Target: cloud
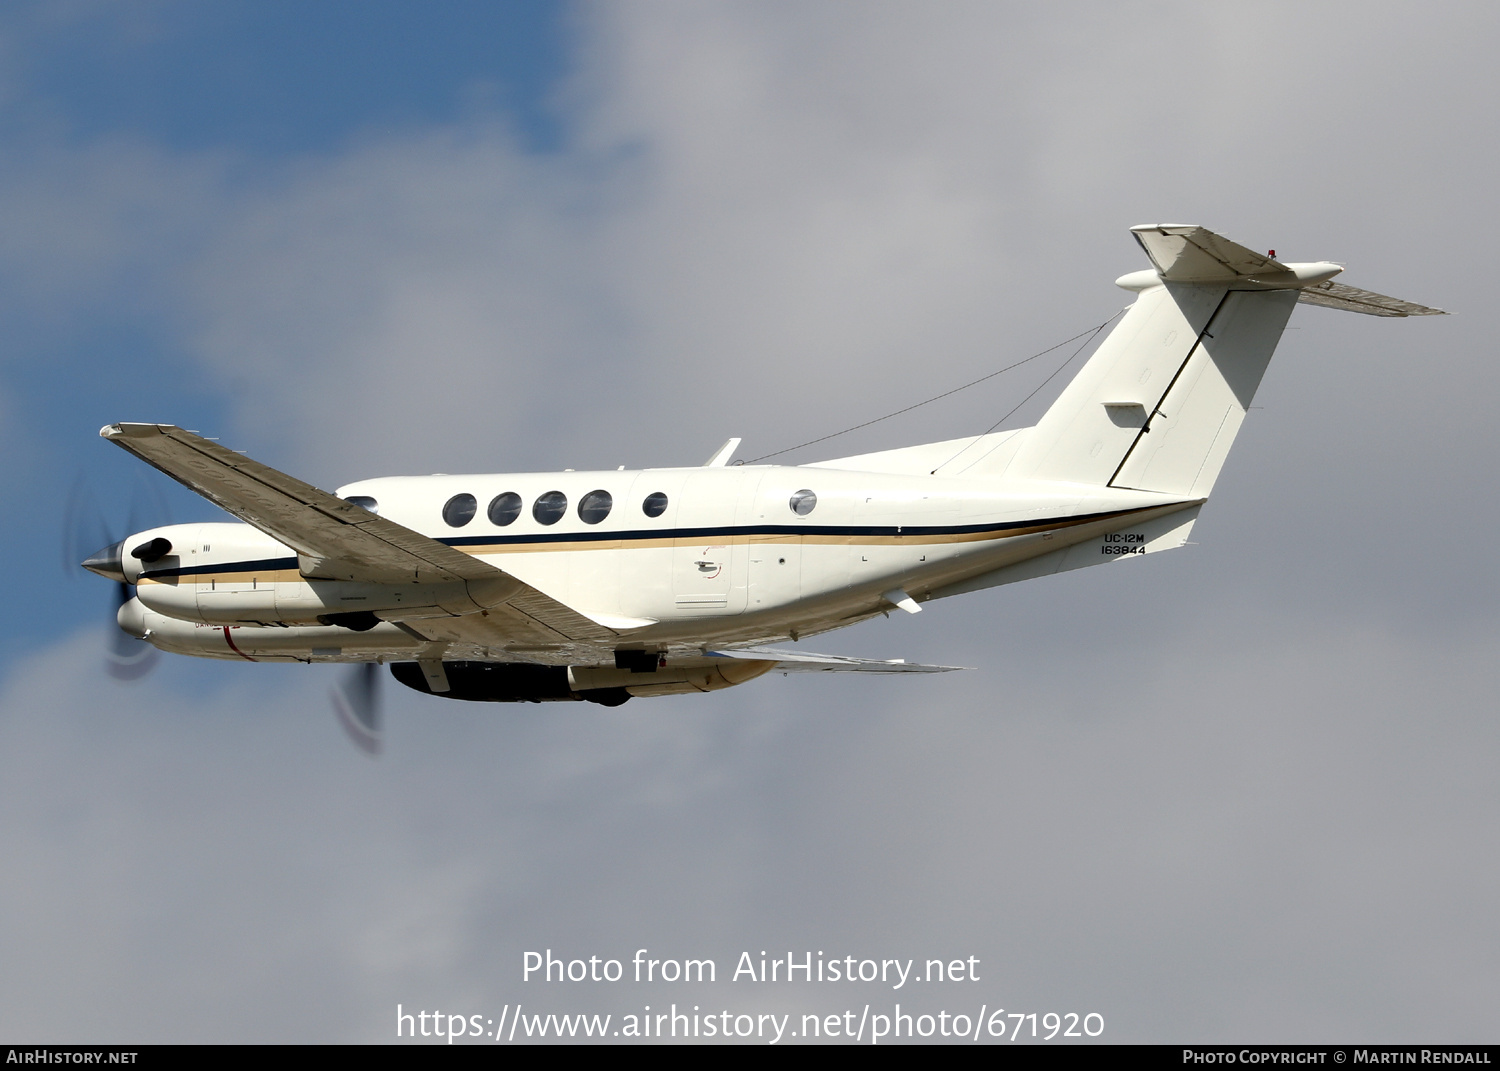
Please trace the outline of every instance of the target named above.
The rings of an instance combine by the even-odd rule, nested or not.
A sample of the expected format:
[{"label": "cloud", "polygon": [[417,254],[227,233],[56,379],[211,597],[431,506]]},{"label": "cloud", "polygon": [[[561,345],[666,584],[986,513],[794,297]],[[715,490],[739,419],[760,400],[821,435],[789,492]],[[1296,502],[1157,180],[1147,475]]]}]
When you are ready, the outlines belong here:
[{"label": "cloud", "polygon": [[208,156],[182,158],[123,134],[73,146],[42,135],[32,135],[0,169],[0,186],[8,221],[4,254],[0,258],[4,310],[12,320],[24,317],[42,323],[55,332],[76,330],[78,319],[98,317],[102,311],[135,324],[164,315],[173,305],[170,277],[196,250],[204,229],[223,208],[224,157]]},{"label": "cloud", "polygon": [[[621,1013],[669,1000],[818,1012],[897,995],[878,986],[773,988],[726,981],[740,951],[821,949],[832,957],[979,957],[982,983],[901,994],[910,1006],[976,1004],[1102,1012],[1113,1040],[1399,1040],[1414,1020],[1431,1036],[1475,1041],[1493,979],[1495,859],[1487,832],[1499,816],[1485,757],[1500,744],[1484,699],[1496,687],[1491,632],[1460,645],[1343,621],[1296,629],[1252,606],[1201,608],[1167,620],[1156,637],[1099,645],[1057,613],[1001,646],[977,634],[1004,609],[991,597],[954,605],[955,626],[974,630],[963,656],[987,668],[946,681],[768,680],[738,693],[607,710],[569,707],[456,709],[391,688],[393,748],[378,764],[362,760],[340,740],[321,694],[332,675],[317,667],[165,674],[127,690],[94,673],[96,635],[81,636],[15,675],[0,698],[2,850],[20,881],[6,885],[4,915],[27,925],[6,930],[5,1026],[52,1040],[386,1040],[396,1003],[494,1016],[502,1004]],[[519,980],[524,951],[628,959],[639,946],[665,957],[712,956],[726,976],[713,986],[544,986]],[[1091,651],[1086,672],[1065,673],[1057,649],[1071,636]],[[1143,567],[1106,594],[1137,598],[1156,585]]]},{"label": "cloud", "polygon": [[[1152,218],[1195,220],[1301,259],[1348,258],[1350,282],[1464,311],[1447,322],[1392,323],[1300,310],[1189,551],[964,598],[823,642],[835,649],[980,666],[938,681],[769,680],[721,695],[595,708],[475,709],[394,693],[391,753],[367,765],[335,735],[320,669],[176,665],[128,693],[90,673],[94,638],[79,636],[12,669],[0,703],[0,851],[26,879],[7,887],[2,1024],[36,1038],[153,1040],[383,1040],[397,1003],[489,1014],[506,1002],[622,1012],[662,998],[837,1011],[845,994],[637,988],[538,989],[517,979],[523,950],[629,955],[637,946],[720,959],[779,946],[880,956],[981,956],[986,982],[940,998],[1105,1014],[1109,1040],[1472,1040],[1494,986],[1495,794],[1488,786],[1496,594],[1489,556],[1493,381],[1482,274],[1467,263],[1495,236],[1487,185],[1492,78],[1481,56],[1488,8],[1440,8],[1414,27],[1393,7],[1240,9],[861,5],[583,6],[579,76],[564,94],[572,135],[556,153],[524,152],[500,116],[363,137],[292,161],[173,153],[127,139],[47,147],[8,170],[0,196],[27,221],[0,267],[57,324],[99,304],[135,308],[230,399],[232,444],[326,485],[377,473],[692,463],[734,433],[756,454],[907,404],[1074,334],[1124,303],[1109,279],[1141,263],[1123,228]],[[982,429],[1041,379],[1046,371],[878,429],[836,452]]]}]

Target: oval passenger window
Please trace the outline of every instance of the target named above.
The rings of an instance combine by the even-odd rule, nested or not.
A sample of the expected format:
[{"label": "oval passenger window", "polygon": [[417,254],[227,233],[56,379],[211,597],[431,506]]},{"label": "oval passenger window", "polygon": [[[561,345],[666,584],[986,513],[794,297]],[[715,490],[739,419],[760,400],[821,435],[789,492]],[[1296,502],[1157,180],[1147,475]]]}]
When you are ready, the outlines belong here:
[{"label": "oval passenger window", "polygon": [[477,502],[474,496],[470,494],[464,493],[452,497],[443,507],[442,516],[445,522],[452,527],[462,527],[471,521],[476,512]]},{"label": "oval passenger window", "polygon": [[644,499],[642,506],[643,513],[648,517],[655,518],[661,516],[668,507],[668,496],[663,492],[653,492]]},{"label": "oval passenger window", "polygon": [[345,500],[370,512],[378,514],[378,503],[375,498],[368,496],[355,495],[353,496],[348,496]]},{"label": "oval passenger window", "polygon": [[608,491],[602,490],[595,490],[586,494],[580,502],[578,509],[579,517],[587,524],[598,524],[608,516],[612,507],[612,497]]},{"label": "oval passenger window", "polygon": [[554,524],[564,516],[567,510],[568,501],[566,496],[563,492],[554,490],[544,493],[536,499],[532,509],[532,515],[537,522],[544,525]]},{"label": "oval passenger window", "polygon": [[799,516],[805,516],[811,513],[817,504],[817,495],[809,489],[802,489],[792,495],[789,501],[789,505],[792,511]]},{"label": "oval passenger window", "polygon": [[518,517],[522,507],[522,500],[518,493],[512,492],[505,492],[495,497],[490,503],[487,510],[487,516],[492,524],[502,527],[507,526],[514,522]]}]

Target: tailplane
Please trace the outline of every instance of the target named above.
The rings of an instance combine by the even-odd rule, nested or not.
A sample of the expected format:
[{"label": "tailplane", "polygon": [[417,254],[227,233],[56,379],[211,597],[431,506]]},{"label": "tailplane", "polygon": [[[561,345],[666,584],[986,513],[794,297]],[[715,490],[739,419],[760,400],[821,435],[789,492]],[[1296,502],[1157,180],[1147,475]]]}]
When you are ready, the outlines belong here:
[{"label": "tailplane", "polygon": [[1297,301],[1385,316],[1441,314],[1437,310],[1330,282],[1343,268],[1330,262],[1282,263],[1197,226],[1147,225],[1131,228],[1154,267],[1122,277],[1117,284],[1139,294],[1128,312],[1037,425],[1028,431],[1005,472],[1006,479],[1061,481],[1206,499]]}]

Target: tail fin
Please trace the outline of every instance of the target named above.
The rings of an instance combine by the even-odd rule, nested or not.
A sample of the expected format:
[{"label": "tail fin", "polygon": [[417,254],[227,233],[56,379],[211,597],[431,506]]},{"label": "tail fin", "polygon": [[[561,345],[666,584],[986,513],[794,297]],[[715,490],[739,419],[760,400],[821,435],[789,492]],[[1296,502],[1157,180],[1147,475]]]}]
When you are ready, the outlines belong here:
[{"label": "tail fin", "polygon": [[1027,436],[1005,474],[1009,478],[1063,481],[1202,498],[1209,493],[1298,298],[1346,308],[1330,299],[1352,300],[1341,291],[1352,291],[1389,316],[1440,312],[1326,282],[1343,269],[1333,263],[1284,264],[1197,226],[1148,225],[1131,228],[1155,268],[1122,277],[1118,285],[1140,293],[1135,303],[1081,371]]}]

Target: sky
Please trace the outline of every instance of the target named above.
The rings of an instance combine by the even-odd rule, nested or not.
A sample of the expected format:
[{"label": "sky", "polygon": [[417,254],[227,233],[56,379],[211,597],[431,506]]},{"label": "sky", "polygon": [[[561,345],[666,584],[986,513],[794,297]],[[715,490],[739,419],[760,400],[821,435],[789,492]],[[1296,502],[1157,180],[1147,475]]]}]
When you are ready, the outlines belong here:
[{"label": "sky", "polygon": [[[671,1005],[769,1015],[888,1009],[1099,1014],[1105,1042],[1493,1042],[1500,975],[1500,743],[1493,398],[1500,394],[1484,250],[1495,243],[1496,9],[1481,3],[1048,4],[835,2],[467,3],[22,0],[0,11],[0,429],[7,559],[20,565],[0,631],[0,1039],[20,1042],[394,1042],[397,1007],[500,1019],[501,1009],[624,1016]],[[180,423],[326,488],[380,474],[697,464],[731,435],[754,457],[852,425],[983,375],[1102,322],[1129,299],[1111,280],[1146,265],[1127,228],[1145,222],[1196,222],[1287,260],[1338,260],[1349,284],[1452,310],[1451,317],[1389,321],[1300,307],[1187,549],[974,594],[814,640],[813,650],[974,667],[935,677],[778,676],[714,695],[634,701],[624,707],[460,705],[387,688],[387,752],[370,761],[343,739],[326,700],[335,669],[164,660],[150,678],[125,687],[104,675],[110,590],[65,562],[69,496],[102,516],[101,532],[216,512],[95,435],[119,419]],[[1055,368],[1037,362],[956,397],[783,459],[792,463],[984,431]],[[979,980],[916,986],[728,981],[742,952],[870,959],[977,959]],[[663,959],[713,958],[715,984],[526,981],[526,952],[629,961],[638,948]],[[1010,422],[1030,424],[1050,398],[1045,389]]]}]

